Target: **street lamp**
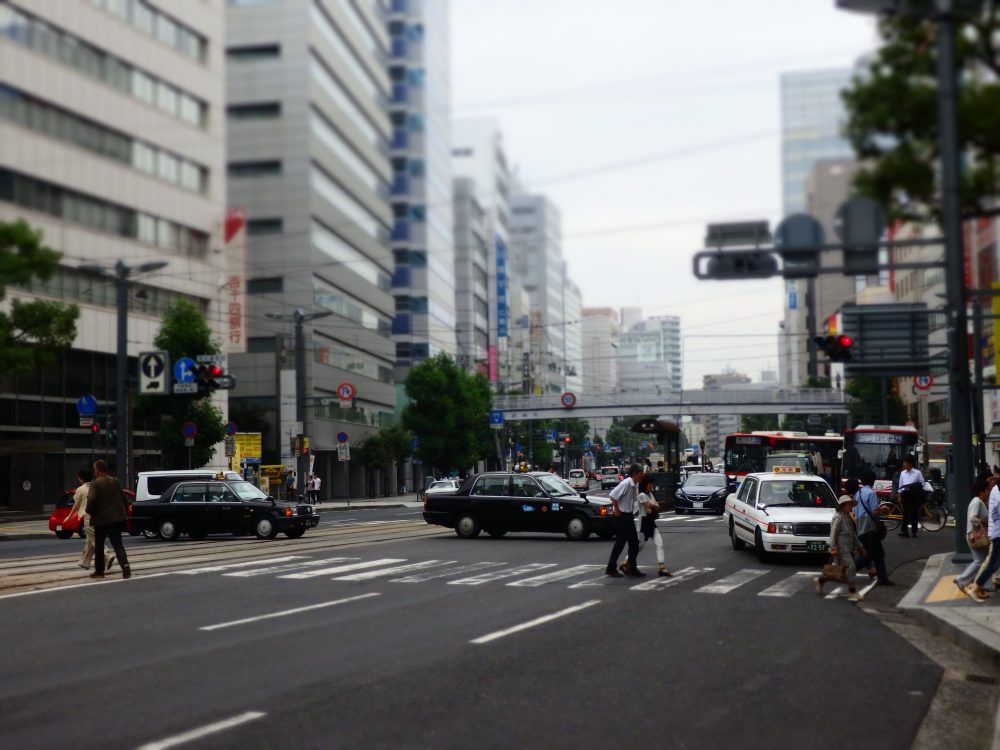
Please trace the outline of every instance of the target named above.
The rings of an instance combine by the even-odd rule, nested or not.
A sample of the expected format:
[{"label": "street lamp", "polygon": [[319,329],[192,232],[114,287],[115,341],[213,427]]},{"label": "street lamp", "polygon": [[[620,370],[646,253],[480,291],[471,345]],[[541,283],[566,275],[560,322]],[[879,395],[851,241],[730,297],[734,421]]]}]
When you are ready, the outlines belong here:
[{"label": "street lamp", "polygon": [[[304,435],[308,435],[305,422],[305,355],[303,323],[326,317],[332,314],[328,311],[312,313],[306,313],[297,307],[292,314],[265,313],[266,317],[279,321],[286,321],[290,320],[294,322],[294,338],[296,385],[296,421],[302,425],[302,431]],[[301,453],[295,461],[298,489],[302,490],[308,467],[306,455]]]},{"label": "street lamp", "polygon": [[106,276],[113,276],[116,281],[117,331],[116,366],[116,469],[118,477],[126,487],[130,486],[129,468],[127,465],[128,449],[131,443],[128,421],[128,411],[126,407],[128,299],[129,278],[133,271],[140,273],[148,273],[164,268],[169,264],[165,261],[154,261],[143,263],[137,266],[128,266],[120,258],[112,268],[95,264],[81,264],[79,270]]}]

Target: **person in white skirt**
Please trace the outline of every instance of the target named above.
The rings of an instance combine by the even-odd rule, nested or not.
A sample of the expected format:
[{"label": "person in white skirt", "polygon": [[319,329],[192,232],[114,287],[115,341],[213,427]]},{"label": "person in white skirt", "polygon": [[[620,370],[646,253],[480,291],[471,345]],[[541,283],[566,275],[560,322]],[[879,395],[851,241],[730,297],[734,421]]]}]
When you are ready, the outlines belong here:
[{"label": "person in white skirt", "polygon": [[673,576],[665,564],[664,548],[661,534],[655,522],[659,514],[659,505],[653,494],[654,478],[647,474],[639,481],[639,492],[637,499],[642,512],[638,520],[639,524],[640,542],[642,546],[651,538],[654,542],[659,576]]}]

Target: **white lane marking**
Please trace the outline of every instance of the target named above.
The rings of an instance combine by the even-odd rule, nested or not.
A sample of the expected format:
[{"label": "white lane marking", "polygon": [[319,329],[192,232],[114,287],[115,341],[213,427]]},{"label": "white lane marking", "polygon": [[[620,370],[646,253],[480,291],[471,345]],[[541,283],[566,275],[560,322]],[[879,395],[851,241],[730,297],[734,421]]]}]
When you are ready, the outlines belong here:
[{"label": "white lane marking", "polygon": [[697,516],[694,516],[683,520],[689,523],[694,522],[700,522],[705,519],[701,517]]},{"label": "white lane marking", "polygon": [[[107,580],[95,580],[71,585],[50,587],[15,593],[0,595],[0,600],[53,592],[118,583],[123,583],[126,579],[118,578]],[[137,579],[148,579],[173,575],[169,572],[153,573],[139,576],[133,575],[132,579],[127,579],[133,581]]]},{"label": "white lane marking", "polygon": [[478,585],[492,581],[508,578],[527,573],[531,573],[542,569],[556,567],[556,564],[538,563],[533,563],[516,568],[490,572],[471,577],[449,582],[449,585]]},{"label": "white lane marking", "polygon": [[768,573],[768,570],[750,569],[744,569],[725,577],[713,583],[705,585],[695,591],[697,593],[720,594],[726,594]]},{"label": "white lane marking", "polygon": [[422,515],[423,511],[421,510],[417,510],[419,511],[413,511],[394,514],[398,516]]},{"label": "white lane marking", "polygon": [[858,592],[860,597],[863,599],[872,589],[878,585],[877,578],[876,580],[872,580],[872,582]]},{"label": "white lane marking", "polygon": [[193,741],[261,718],[267,715],[263,712],[255,711],[249,711],[228,719],[216,722],[190,731],[157,741],[144,744],[137,750],[163,750]]},{"label": "white lane marking", "polygon": [[194,575],[247,567],[251,567],[256,565],[280,563],[302,559],[307,559],[308,556],[296,555],[282,557],[261,559],[195,568],[173,572],[178,575]]},{"label": "white lane marking", "polygon": [[389,582],[410,583],[415,583],[458,575],[507,564],[503,562],[480,562],[442,570],[435,570],[430,572],[407,576],[400,578],[393,579]]},{"label": "white lane marking", "polygon": [[441,566],[457,562],[453,560],[448,561],[444,560],[431,560],[421,562],[369,571],[343,576],[334,577],[332,580],[343,581],[361,581],[390,576],[395,574]]},{"label": "white lane marking", "polygon": [[551,621],[585,609],[600,603],[600,600],[592,600],[570,607],[503,630],[494,632],[469,641],[473,644],[484,644],[498,639]]},{"label": "white lane marking", "polygon": [[608,576],[605,574],[597,578],[588,579],[569,586],[567,588],[572,589],[612,585],[616,578]]},{"label": "white lane marking", "polygon": [[674,516],[670,516],[663,518],[657,520],[664,522],[680,521],[689,520],[682,516],[672,515]]},{"label": "white lane marking", "polygon": [[843,595],[846,595],[848,591],[847,587],[844,585],[839,585],[833,589],[830,593],[825,596],[826,599],[835,599]]},{"label": "white lane marking", "polygon": [[365,594],[337,600],[276,612],[208,626],[201,626],[199,630],[208,632],[241,625],[248,624],[264,620],[278,618],[351,602],[379,596],[377,592]]},{"label": "white lane marking", "polygon": [[589,573],[594,570],[602,569],[605,566],[597,564],[585,564],[551,572],[537,576],[508,583],[507,586],[522,587],[535,587]]},{"label": "white lane marking", "polygon": [[322,565],[327,565],[334,562],[347,562],[361,559],[356,557],[336,557],[317,560],[312,560],[283,564],[248,570],[224,573],[224,577],[251,577],[281,573],[307,568],[316,567]]},{"label": "white lane marking", "polygon": [[811,582],[811,578],[818,574],[812,571],[800,571],[793,574],[764,590],[758,593],[758,596],[775,597],[781,597],[785,598],[790,597],[802,590]]},{"label": "white lane marking", "polygon": [[715,569],[711,567],[700,568],[696,567],[689,567],[678,571],[671,577],[658,577],[637,585],[630,588],[631,591],[654,591],[671,587],[703,573],[714,571]]},{"label": "white lane marking", "polygon": [[396,563],[406,562],[406,559],[390,558],[383,559],[336,566],[332,567],[279,576],[278,577],[284,579],[304,579],[340,573],[345,573],[349,571],[384,566]]}]

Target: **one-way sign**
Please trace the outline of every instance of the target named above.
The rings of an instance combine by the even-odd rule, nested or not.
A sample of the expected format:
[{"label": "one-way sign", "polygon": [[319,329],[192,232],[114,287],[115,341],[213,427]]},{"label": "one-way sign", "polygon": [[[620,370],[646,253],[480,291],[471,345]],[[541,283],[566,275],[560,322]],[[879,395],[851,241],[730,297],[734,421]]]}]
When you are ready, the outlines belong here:
[{"label": "one-way sign", "polygon": [[169,393],[169,355],[167,351],[141,352],[139,358],[139,390],[141,394],[154,395],[165,395]]}]

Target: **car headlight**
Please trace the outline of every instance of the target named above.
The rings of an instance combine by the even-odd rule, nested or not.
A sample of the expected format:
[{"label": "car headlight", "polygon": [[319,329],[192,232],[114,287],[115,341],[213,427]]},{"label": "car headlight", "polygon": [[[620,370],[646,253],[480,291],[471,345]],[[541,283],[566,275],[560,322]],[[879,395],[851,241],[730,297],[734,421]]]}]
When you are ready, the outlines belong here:
[{"label": "car headlight", "polygon": [[598,515],[602,516],[606,516],[610,513],[607,506],[601,506],[598,510]]},{"label": "car headlight", "polygon": [[768,524],[768,533],[777,534],[792,535],[793,533],[792,523],[772,523],[774,522]]},{"label": "car headlight", "polygon": [[686,493],[682,490],[677,490],[676,494],[676,498],[678,499],[682,499],[686,500],[687,498]]},{"label": "car headlight", "polygon": [[286,517],[290,517],[294,515],[295,511],[295,509],[290,507],[286,507],[283,514]]}]

